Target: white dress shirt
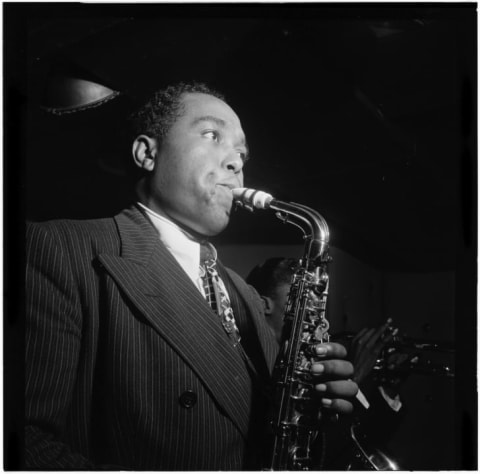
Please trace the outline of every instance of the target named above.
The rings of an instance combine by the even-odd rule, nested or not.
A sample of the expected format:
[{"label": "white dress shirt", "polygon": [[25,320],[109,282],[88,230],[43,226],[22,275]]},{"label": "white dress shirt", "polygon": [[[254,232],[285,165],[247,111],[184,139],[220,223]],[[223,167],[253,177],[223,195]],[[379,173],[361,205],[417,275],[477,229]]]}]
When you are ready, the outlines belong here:
[{"label": "white dress shirt", "polygon": [[[184,230],[165,216],[151,210],[141,203],[136,203],[144,210],[156,229],[158,230],[160,239],[190,278],[205,298],[205,294],[200,274],[200,244],[196,241]],[[216,249],[212,246],[214,254],[216,260]]]}]

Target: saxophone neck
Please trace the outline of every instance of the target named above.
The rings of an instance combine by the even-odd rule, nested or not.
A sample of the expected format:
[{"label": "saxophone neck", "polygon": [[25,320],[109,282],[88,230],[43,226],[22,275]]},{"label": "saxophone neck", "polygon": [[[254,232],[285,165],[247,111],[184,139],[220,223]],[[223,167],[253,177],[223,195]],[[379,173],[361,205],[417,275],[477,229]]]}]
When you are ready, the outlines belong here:
[{"label": "saxophone neck", "polygon": [[317,266],[322,263],[327,263],[330,259],[328,252],[329,248],[329,228],[324,218],[316,211],[306,206],[297,203],[285,202],[274,199],[269,203],[269,208],[277,211],[277,217],[285,223],[289,223],[298,227],[304,232],[305,246],[304,259],[312,263],[312,266]]},{"label": "saxophone neck", "polygon": [[281,201],[276,199],[271,195],[263,191],[246,188],[236,188],[232,190],[234,203],[251,211],[255,209],[270,209],[276,211],[276,216],[285,223],[291,224],[300,228],[304,234],[305,244],[305,249],[304,260],[313,266],[317,266],[323,263],[327,263],[330,259],[328,255],[329,239],[329,228],[324,218],[315,210],[303,205],[295,203]]}]

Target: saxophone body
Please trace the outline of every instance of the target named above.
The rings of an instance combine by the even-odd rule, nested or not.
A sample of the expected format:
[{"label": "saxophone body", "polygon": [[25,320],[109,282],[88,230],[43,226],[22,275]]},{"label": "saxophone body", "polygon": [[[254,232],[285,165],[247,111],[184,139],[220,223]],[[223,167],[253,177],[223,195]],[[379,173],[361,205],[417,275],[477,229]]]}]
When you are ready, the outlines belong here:
[{"label": "saxophone body", "polygon": [[316,211],[303,205],[278,201],[267,193],[244,188],[233,189],[234,201],[239,205],[248,209],[269,209],[275,211],[278,218],[284,222],[298,227],[303,231],[305,244],[303,255],[292,277],[290,290],[285,310],[281,349],[273,373],[273,413],[270,419],[272,438],[271,448],[267,454],[266,470],[310,470],[313,466],[313,451],[312,446],[321,433],[321,414],[310,369],[315,359],[315,345],[329,341],[329,324],[326,318],[326,306],[328,293],[329,229],[323,217]]}]

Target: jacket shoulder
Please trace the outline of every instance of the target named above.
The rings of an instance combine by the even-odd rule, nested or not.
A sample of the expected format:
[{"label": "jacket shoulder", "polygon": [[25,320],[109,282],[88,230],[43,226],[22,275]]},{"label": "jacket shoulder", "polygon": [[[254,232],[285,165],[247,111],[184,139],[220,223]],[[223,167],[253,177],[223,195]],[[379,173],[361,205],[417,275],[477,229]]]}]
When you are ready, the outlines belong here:
[{"label": "jacket shoulder", "polygon": [[84,220],[60,219],[34,223],[30,222],[26,224],[26,238],[28,246],[36,245],[40,245],[44,242],[52,242],[66,249],[74,249],[76,253],[89,249],[94,253],[107,252],[111,252],[119,248],[120,242],[117,227],[113,217],[107,218]]}]

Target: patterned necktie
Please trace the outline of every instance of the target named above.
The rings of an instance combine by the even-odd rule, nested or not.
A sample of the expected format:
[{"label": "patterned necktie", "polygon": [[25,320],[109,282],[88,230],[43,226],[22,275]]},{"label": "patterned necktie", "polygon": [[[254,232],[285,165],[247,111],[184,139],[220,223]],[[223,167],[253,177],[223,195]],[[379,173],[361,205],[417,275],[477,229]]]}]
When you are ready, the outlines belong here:
[{"label": "patterned necktie", "polygon": [[205,297],[211,308],[218,314],[217,308],[217,304],[215,296],[215,292],[213,284],[213,280],[211,276],[211,268],[215,265],[215,261],[213,253],[210,248],[207,244],[201,244],[200,251],[200,275],[202,280],[203,288],[205,293]]},{"label": "patterned necktie", "polygon": [[200,272],[207,301],[211,307],[220,317],[224,329],[233,342],[233,346],[237,346],[241,339],[238,328],[236,324],[233,312],[226,288],[216,269],[216,262],[212,245],[205,242],[201,243],[200,260]]}]

